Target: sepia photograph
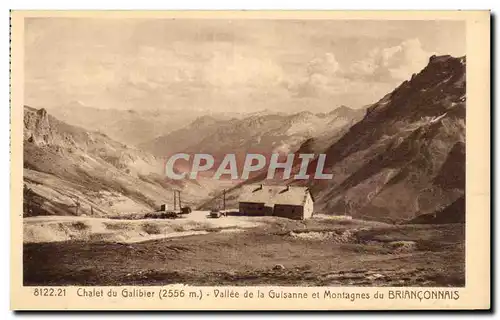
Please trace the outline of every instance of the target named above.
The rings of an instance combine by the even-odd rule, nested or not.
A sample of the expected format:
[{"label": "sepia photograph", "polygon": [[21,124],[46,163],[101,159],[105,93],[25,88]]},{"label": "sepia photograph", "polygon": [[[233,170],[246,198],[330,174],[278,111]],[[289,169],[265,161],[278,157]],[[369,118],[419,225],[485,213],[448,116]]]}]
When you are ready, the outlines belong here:
[{"label": "sepia photograph", "polygon": [[[11,109],[22,108],[22,185],[22,212],[13,213],[22,223],[22,287],[57,287],[60,295],[68,287],[78,286],[78,297],[104,296],[108,286],[130,286],[121,297],[149,297],[149,286],[221,286],[209,294],[226,299],[234,294],[223,287],[275,287],[264,294],[271,299],[303,299],[293,288],[330,287],[321,297],[327,299],[340,292],[334,288],[392,287],[440,288],[425,299],[458,299],[458,291],[445,289],[467,287],[466,230],[471,219],[490,212],[479,211],[465,216],[469,197],[466,190],[466,155],[469,147],[468,116],[482,107],[469,104],[467,19],[405,18],[326,18],[210,15],[199,18],[178,16],[72,15],[51,16],[35,15],[22,18],[22,100]],[[394,299],[408,297],[396,289]]]}]

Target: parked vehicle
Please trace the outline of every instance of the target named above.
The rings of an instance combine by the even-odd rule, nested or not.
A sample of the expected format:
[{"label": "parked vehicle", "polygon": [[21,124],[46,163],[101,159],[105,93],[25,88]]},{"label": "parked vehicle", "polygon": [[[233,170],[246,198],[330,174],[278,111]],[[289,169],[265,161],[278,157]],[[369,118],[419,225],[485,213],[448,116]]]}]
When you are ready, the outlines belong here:
[{"label": "parked vehicle", "polygon": [[225,212],[218,209],[215,209],[215,208],[211,210],[209,216],[212,218],[219,218],[223,216],[225,217],[226,216]]}]

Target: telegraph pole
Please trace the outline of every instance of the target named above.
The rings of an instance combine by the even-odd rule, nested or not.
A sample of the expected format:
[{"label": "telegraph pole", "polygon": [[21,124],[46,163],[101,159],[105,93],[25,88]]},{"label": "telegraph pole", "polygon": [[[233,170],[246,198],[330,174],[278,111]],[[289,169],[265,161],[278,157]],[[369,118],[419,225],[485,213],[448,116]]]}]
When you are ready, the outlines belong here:
[{"label": "telegraph pole", "polygon": [[179,206],[179,211],[182,211],[181,195],[181,194],[180,190],[176,191],[178,192]]},{"label": "telegraph pole", "polygon": [[174,206],[173,210],[175,211],[176,207],[176,192],[174,189],[173,193],[174,197]]},{"label": "telegraph pole", "polygon": [[223,210],[226,210],[226,189],[223,189]]}]

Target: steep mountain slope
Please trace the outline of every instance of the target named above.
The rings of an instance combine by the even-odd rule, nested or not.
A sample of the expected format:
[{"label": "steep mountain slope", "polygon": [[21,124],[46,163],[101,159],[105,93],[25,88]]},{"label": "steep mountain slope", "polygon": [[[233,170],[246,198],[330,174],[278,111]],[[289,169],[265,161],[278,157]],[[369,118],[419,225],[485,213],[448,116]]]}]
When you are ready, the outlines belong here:
[{"label": "steep mountain slope", "polygon": [[257,113],[241,119],[220,120],[210,116],[201,117],[192,122],[189,126],[175,131],[165,136],[160,137],[148,143],[141,144],[140,147],[159,156],[164,156],[179,152],[194,153],[210,153],[220,160],[226,153],[235,153],[244,157],[248,153],[254,153],[269,154],[273,152],[281,152],[286,153],[296,151],[306,139],[318,136],[318,145],[327,143],[334,139],[336,133],[350,126],[362,117],[364,110],[354,110],[343,106],[328,113],[316,114],[309,112],[303,112],[295,114]]},{"label": "steep mountain slope", "polygon": [[[465,173],[465,153],[464,149],[465,137],[465,58],[454,58],[450,56],[431,57],[428,65],[418,74],[413,76],[410,81],[406,81],[367,110],[366,116],[356,124],[340,139],[326,150],[328,167],[335,177],[332,181],[314,181],[310,184],[316,192],[319,203],[325,211],[349,211],[356,215],[370,218],[395,220],[406,219],[416,215],[435,211],[440,207],[448,205],[464,194],[464,179],[450,179],[450,171],[457,170],[457,174]],[[447,179],[443,179],[443,172]]]},{"label": "steep mountain slope", "polygon": [[[350,214],[356,217],[396,222],[410,219],[418,215],[432,213],[451,204],[464,195],[465,183],[465,79],[465,57],[459,58],[448,56],[433,56],[424,69],[367,109],[366,114],[363,119],[355,124],[339,139],[323,150],[327,157],[325,171],[334,175],[332,180],[284,181],[280,183],[306,185],[310,187],[316,201],[315,211],[333,214]],[[238,188],[234,188],[228,197],[237,200]],[[300,149],[315,148],[309,139]],[[316,166],[316,160],[309,167],[309,172],[313,173]],[[250,182],[261,181],[267,183],[262,175]]]},{"label": "steep mountain slope", "polygon": [[407,222],[410,224],[435,224],[458,223],[465,223],[465,196],[461,196],[461,197],[443,209],[439,209],[433,213],[423,214],[417,216],[409,221]]},{"label": "steep mountain slope", "polygon": [[69,125],[49,115],[44,108],[39,110],[28,107],[24,107],[24,163],[25,205],[31,207],[27,215],[64,214],[88,214],[101,215],[120,214],[150,210],[162,203],[172,203],[172,189],[184,189],[184,200],[196,201],[205,195],[204,190],[192,182],[169,181],[164,177],[162,162],[153,156],[115,141],[100,133],[88,132],[81,128]]}]

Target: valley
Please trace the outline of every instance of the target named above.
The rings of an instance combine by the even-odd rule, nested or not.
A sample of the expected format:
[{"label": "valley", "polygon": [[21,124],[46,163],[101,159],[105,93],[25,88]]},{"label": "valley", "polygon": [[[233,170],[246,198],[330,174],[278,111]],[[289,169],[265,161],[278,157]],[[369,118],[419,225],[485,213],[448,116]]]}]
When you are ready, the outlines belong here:
[{"label": "valley", "polygon": [[[104,217],[123,214],[145,213],[158,209],[161,204],[173,205],[173,190],[181,190],[185,206],[196,207],[219,194],[224,189],[230,189],[245,181],[233,176],[226,176],[221,179],[213,179],[215,168],[198,173],[195,179],[179,179],[173,171],[170,177],[165,171],[168,155],[179,152],[193,153],[208,152],[215,156],[214,167],[221,165],[227,153],[234,154],[234,164],[242,169],[248,152],[261,150],[265,159],[270,159],[274,152],[295,151],[299,143],[317,134],[330,137],[338,134],[360,118],[363,111],[341,107],[327,114],[298,113],[290,115],[261,113],[251,114],[247,117],[226,119],[226,115],[200,116],[190,124],[161,138],[152,139],[150,143],[135,147],[113,139],[106,134],[113,135],[113,126],[99,131],[90,130],[63,122],[43,109],[37,109],[25,106],[24,153],[25,206],[30,208],[27,215],[86,215]],[[172,168],[174,172],[190,172],[189,162],[178,161]],[[131,130],[130,135],[140,135],[135,125],[122,125],[123,130]],[[86,118],[82,113],[89,110],[78,105],[76,109],[80,123]],[[95,111],[89,111],[88,122],[96,117]],[[309,126],[309,122],[322,123],[319,127]],[[260,171],[250,172],[250,177],[257,176]],[[110,112],[98,110],[99,114]],[[62,114],[66,119],[69,114]]]},{"label": "valley", "polygon": [[[197,285],[384,286],[465,286],[465,116],[466,110],[465,57],[432,56],[424,69],[366,108],[337,107],[326,113],[299,112],[295,113],[272,112],[240,114],[193,114],[174,117],[154,113],[110,112],[76,105],[74,115],[70,109],[55,112],[24,106],[23,268],[25,285],[160,285],[176,283]],[[234,214],[210,219],[210,210],[221,207],[221,194],[224,189],[224,204],[236,214],[242,192],[248,184],[307,187],[314,202],[314,213],[310,219],[294,220],[272,216],[253,217]],[[267,162],[289,153],[312,154],[307,166],[293,158],[290,176],[279,173],[269,180],[266,168],[258,168],[234,179],[212,179],[218,167],[224,168],[229,154],[238,168],[243,169],[248,154],[259,154]],[[175,219],[149,219],[147,214],[157,212],[162,204],[174,211],[174,191],[182,194],[182,205],[193,211]],[[191,163],[180,161],[168,168],[176,175],[166,176],[165,166],[169,157],[180,152],[198,160],[196,173]],[[205,166],[195,154],[212,154],[212,167]],[[318,167],[327,179],[315,179]],[[193,179],[176,179],[192,173]]]}]

